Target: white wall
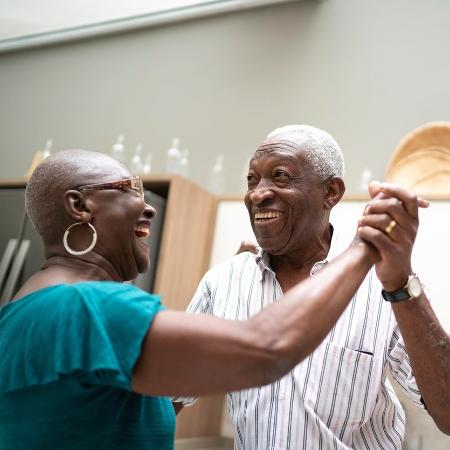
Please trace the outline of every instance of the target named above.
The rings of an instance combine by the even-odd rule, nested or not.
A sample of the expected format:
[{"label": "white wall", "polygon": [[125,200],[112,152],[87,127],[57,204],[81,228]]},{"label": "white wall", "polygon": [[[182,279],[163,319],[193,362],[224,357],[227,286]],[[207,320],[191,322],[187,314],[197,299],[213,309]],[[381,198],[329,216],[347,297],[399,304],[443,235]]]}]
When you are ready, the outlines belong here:
[{"label": "white wall", "polygon": [[342,145],[346,158],[348,192],[358,190],[358,177],[364,167],[370,167],[376,178],[382,178],[385,165],[393,149],[404,134],[424,122],[450,118],[450,51],[450,3],[446,0],[335,0],[319,1],[305,0],[280,5],[179,23],[120,35],[0,55],[0,178],[23,175],[34,151],[43,145],[48,137],[54,138],[56,148],[79,147],[108,150],[118,134],[124,132],[129,150],[139,141],[155,153],[155,168],[162,170],[165,151],[172,137],[179,136],[192,152],[192,178],[205,186],[216,153],[226,154],[226,192],[237,193],[243,190],[242,174],[246,160],[268,132],[276,126],[289,123],[310,123],[330,131]]}]

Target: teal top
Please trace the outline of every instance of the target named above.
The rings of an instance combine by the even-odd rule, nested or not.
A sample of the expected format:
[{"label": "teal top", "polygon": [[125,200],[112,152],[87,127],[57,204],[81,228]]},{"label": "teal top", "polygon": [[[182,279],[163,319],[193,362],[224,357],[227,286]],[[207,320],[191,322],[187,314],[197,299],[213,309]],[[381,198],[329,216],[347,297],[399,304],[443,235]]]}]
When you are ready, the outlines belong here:
[{"label": "teal top", "polygon": [[112,282],[83,282],[70,285],[56,285],[39,290],[0,308],[0,450],[24,449],[71,449],[96,450],[103,449],[164,450],[173,449],[175,417],[171,403],[167,398],[144,396],[131,392],[132,371],[140,353],[142,343],[154,317],[162,308],[158,297],[147,293],[131,285]]}]

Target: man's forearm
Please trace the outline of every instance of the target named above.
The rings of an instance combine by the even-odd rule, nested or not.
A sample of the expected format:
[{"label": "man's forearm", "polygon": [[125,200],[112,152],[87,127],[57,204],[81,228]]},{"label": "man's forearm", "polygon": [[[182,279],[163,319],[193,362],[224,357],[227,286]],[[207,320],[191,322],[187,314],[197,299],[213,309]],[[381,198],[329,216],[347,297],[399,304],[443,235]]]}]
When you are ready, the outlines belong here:
[{"label": "man's forearm", "polygon": [[450,435],[450,339],[437,318],[426,296],[423,292],[419,298],[393,304],[393,310],[405,343],[415,377],[428,411],[442,432]]}]

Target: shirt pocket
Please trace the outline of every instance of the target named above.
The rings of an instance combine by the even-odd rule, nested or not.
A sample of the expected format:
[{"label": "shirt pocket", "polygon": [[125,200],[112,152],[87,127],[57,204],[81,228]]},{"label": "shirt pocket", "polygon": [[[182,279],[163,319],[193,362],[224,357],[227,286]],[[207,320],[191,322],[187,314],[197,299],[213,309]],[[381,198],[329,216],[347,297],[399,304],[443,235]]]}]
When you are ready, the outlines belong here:
[{"label": "shirt pocket", "polygon": [[376,399],[372,392],[370,377],[373,370],[374,356],[370,352],[353,350],[349,348],[339,346],[330,341],[323,343],[311,356],[311,361],[307,361],[310,365],[310,372],[306,382],[305,391],[305,407],[311,412],[328,428],[333,430],[334,434],[342,440],[345,435],[363,422],[370,414]]}]

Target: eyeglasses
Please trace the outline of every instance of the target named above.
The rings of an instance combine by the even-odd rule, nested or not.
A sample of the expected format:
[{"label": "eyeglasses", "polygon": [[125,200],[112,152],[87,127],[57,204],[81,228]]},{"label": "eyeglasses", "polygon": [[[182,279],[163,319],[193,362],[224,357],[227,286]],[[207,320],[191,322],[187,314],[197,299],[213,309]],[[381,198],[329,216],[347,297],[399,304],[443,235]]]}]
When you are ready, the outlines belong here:
[{"label": "eyeglasses", "polygon": [[119,180],[107,183],[103,183],[86,185],[78,187],[78,190],[82,192],[83,191],[104,190],[115,189],[119,190],[126,191],[130,189],[134,191],[144,201],[144,192],[143,183],[141,177],[137,176],[132,178]]}]

